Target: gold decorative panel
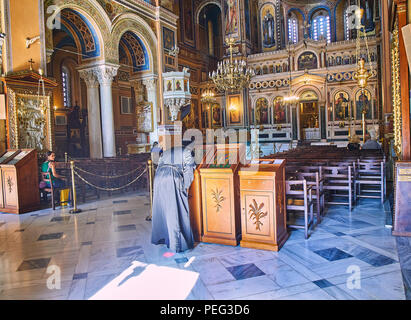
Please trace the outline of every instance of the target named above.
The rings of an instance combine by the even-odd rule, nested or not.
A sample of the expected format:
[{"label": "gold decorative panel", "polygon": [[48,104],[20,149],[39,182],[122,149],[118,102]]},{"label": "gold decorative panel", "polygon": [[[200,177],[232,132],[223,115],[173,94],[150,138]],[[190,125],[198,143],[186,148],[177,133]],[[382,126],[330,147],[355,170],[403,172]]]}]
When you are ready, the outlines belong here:
[{"label": "gold decorative panel", "polygon": [[17,149],[36,149],[40,151],[52,150],[53,146],[52,123],[51,96],[39,96],[29,93],[22,93],[9,89],[8,113],[9,139],[10,148]]}]

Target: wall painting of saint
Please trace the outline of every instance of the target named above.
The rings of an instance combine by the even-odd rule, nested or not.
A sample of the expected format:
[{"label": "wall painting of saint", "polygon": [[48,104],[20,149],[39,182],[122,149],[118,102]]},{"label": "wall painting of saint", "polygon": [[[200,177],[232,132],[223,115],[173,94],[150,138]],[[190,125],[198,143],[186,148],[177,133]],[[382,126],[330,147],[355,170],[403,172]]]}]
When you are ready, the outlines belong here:
[{"label": "wall painting of saint", "polygon": [[242,125],[242,108],[240,95],[232,95],[228,97],[227,109],[228,113],[229,125],[240,126]]},{"label": "wall painting of saint", "polygon": [[362,113],[365,112],[365,119],[372,119],[372,106],[371,93],[367,90],[361,91],[363,90],[359,90],[356,95],[356,119],[361,121],[362,117]]},{"label": "wall painting of saint", "polygon": [[239,17],[238,0],[225,0],[225,35],[228,36],[228,35],[233,36],[237,36],[238,38],[239,21]]},{"label": "wall painting of saint", "polygon": [[349,111],[350,107],[349,102],[350,104],[348,93],[343,91],[340,91],[335,94],[334,103],[334,117],[335,121],[340,121],[345,120],[350,117],[349,116]]},{"label": "wall painting of saint", "polygon": [[213,128],[217,127],[221,127],[222,124],[221,119],[221,108],[220,104],[214,104],[212,108],[212,120]]},{"label": "wall painting of saint", "polygon": [[256,120],[255,124],[258,125],[262,125],[269,124],[269,107],[268,100],[265,98],[260,98],[256,101],[255,114],[255,120]]},{"label": "wall painting of saint", "polygon": [[193,18],[194,14],[193,13],[192,4],[192,0],[183,0],[183,11],[184,31],[184,41],[192,45],[194,45],[194,37]]},{"label": "wall painting of saint", "polygon": [[261,30],[262,34],[262,44],[265,51],[269,51],[266,49],[271,49],[275,48],[276,44],[275,18],[275,15],[274,6],[270,4],[267,4],[262,8],[261,13],[261,22],[262,26]]},{"label": "wall painting of saint", "polygon": [[276,97],[274,100],[274,123],[277,124],[283,124],[287,122],[286,111],[286,107],[284,103],[283,97]]}]

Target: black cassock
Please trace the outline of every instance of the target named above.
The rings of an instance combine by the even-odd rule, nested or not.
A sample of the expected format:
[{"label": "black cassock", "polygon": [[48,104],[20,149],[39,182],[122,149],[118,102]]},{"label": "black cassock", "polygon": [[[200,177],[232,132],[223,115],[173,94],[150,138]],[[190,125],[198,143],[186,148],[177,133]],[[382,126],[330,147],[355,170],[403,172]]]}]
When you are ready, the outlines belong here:
[{"label": "black cassock", "polygon": [[190,223],[188,199],[188,190],[194,178],[195,163],[190,148],[176,147],[163,152],[155,175],[154,184],[153,209],[152,220],[152,244],[159,244],[165,243],[167,247],[176,252],[181,252],[194,247],[194,241]]}]

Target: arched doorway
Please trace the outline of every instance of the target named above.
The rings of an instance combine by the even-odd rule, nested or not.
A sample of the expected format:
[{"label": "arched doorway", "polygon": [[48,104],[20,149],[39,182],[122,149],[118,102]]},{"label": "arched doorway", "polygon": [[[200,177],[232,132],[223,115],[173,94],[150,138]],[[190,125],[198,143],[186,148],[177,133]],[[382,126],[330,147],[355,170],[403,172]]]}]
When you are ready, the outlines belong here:
[{"label": "arched doorway", "polygon": [[220,7],[213,3],[211,3],[204,6],[201,10],[199,14],[199,37],[200,49],[206,54],[213,58],[220,59],[223,54],[222,32],[221,19],[221,11]]},{"label": "arched doorway", "polygon": [[319,99],[317,94],[313,90],[309,90],[303,92],[300,97],[299,104],[298,115],[299,113],[299,125],[300,139],[309,141],[321,139],[320,127],[319,104]]},{"label": "arched doorway", "polygon": [[90,154],[90,149],[88,135],[88,129],[87,88],[84,82],[80,78],[77,68],[82,64],[94,61],[102,56],[102,42],[99,31],[94,23],[83,13],[70,8],[64,8],[57,18],[61,27],[53,29],[52,37],[53,51],[48,68],[48,74],[57,80],[58,86],[54,91],[55,129],[56,152],[60,158],[66,152],[72,157],[88,157]]}]

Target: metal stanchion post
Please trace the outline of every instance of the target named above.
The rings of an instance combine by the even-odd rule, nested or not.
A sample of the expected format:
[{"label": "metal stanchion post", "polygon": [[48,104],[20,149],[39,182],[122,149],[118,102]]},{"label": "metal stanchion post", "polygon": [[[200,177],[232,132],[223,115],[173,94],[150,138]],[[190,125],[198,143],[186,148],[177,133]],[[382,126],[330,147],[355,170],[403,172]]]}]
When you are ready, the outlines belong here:
[{"label": "metal stanchion post", "polygon": [[146,221],[152,221],[152,217],[153,201],[153,164],[152,160],[148,160],[148,164],[149,180],[150,204],[150,215],[146,217]]},{"label": "metal stanchion post", "polygon": [[74,175],[74,161],[70,161],[71,171],[72,178],[72,182],[73,200],[73,209],[69,211],[71,212],[69,213],[75,214],[79,213],[83,210],[77,208],[76,197],[76,192]]}]

